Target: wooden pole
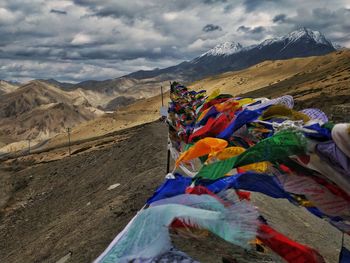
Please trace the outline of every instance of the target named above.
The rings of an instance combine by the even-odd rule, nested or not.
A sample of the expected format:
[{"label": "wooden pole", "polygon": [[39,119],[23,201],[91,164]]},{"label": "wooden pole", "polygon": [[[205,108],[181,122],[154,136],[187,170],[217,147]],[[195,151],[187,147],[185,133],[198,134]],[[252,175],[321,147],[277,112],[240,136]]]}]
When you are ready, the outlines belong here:
[{"label": "wooden pole", "polygon": [[166,173],[168,174],[170,171],[170,149],[168,149],[167,154],[167,169]]},{"label": "wooden pole", "polygon": [[67,128],[68,138],[69,153],[70,156],[71,154],[71,141],[70,136],[71,128]]},{"label": "wooden pole", "polygon": [[164,102],[163,93],[163,89],[161,85],[161,95],[162,103],[162,107],[164,107]]},{"label": "wooden pole", "polygon": [[[167,152],[167,171],[166,169],[167,175],[170,171],[170,150],[168,147]],[[169,124],[168,127],[168,139],[169,137],[170,131]],[[171,81],[169,81],[169,83],[170,87],[169,92],[171,92]]]}]

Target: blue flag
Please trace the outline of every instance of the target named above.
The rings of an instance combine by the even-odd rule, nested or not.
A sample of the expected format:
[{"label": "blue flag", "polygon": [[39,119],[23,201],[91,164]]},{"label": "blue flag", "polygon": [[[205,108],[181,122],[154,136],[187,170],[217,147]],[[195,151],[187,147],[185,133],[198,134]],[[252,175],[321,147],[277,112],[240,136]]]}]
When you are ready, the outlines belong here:
[{"label": "blue flag", "polygon": [[[207,187],[212,193],[217,193],[230,188],[258,192],[274,198],[285,198],[292,201],[292,197],[286,192],[282,188],[277,179],[273,176],[251,172],[244,173],[233,176],[224,177],[217,180],[211,180],[201,179],[196,181],[196,185],[201,185]],[[155,192],[152,197],[147,200],[147,204],[150,204],[155,201],[185,193],[186,188],[192,184],[192,178],[183,176],[177,173],[175,175],[175,179],[167,179],[164,184],[159,187]]]},{"label": "blue flag", "polygon": [[238,189],[256,192],[262,193],[271,197],[276,198],[285,198],[290,200],[292,197],[286,192],[284,190],[279,183],[275,177],[270,175],[251,172],[244,173],[231,176],[221,178],[206,186],[211,192],[217,193],[223,190],[230,188]]},{"label": "blue flag", "polygon": [[226,140],[230,138],[230,137],[233,133],[235,131],[242,127],[242,126],[255,120],[261,115],[262,110],[257,110],[253,111],[246,109],[245,109],[237,115],[237,117],[233,119],[230,123],[217,137],[217,138],[226,139]]},{"label": "blue flag", "polygon": [[186,188],[191,184],[192,180],[192,178],[188,177],[184,177],[176,172],[175,177],[175,179],[167,179],[155,192],[147,201],[146,203],[149,204],[158,200],[171,197],[185,193]]},{"label": "blue flag", "polygon": [[350,252],[347,248],[343,247],[342,248],[342,249],[340,253],[339,262],[340,263],[349,263],[350,261]]}]

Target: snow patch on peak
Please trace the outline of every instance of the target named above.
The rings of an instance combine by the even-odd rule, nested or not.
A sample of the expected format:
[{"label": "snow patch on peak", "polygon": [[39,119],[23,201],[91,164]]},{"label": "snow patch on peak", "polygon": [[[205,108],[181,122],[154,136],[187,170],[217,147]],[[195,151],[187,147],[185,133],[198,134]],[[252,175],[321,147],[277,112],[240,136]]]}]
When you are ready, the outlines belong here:
[{"label": "snow patch on peak", "polygon": [[260,48],[264,46],[267,46],[279,41],[283,40],[283,37],[277,37],[275,38],[267,39],[260,43],[258,46]]},{"label": "snow patch on peak", "polygon": [[296,42],[300,39],[303,38],[312,39],[315,43],[329,46],[333,46],[333,44],[325,38],[325,37],[322,33],[318,31],[314,31],[308,28],[302,27],[297,30],[293,31],[286,35],[285,36],[268,39],[262,42],[259,46],[259,48],[270,45],[276,42],[285,42],[287,46],[292,43]]},{"label": "snow patch on peak", "polygon": [[341,44],[336,43],[332,43],[332,44],[334,48],[334,49],[339,50],[345,49],[345,47],[340,45]]},{"label": "snow patch on peak", "polygon": [[201,55],[201,57],[206,56],[228,56],[241,51],[243,47],[242,46],[240,43],[232,42],[225,42],[217,45],[213,48]]},{"label": "snow patch on peak", "polygon": [[310,29],[303,27],[295,31],[289,33],[285,38],[289,40],[291,42],[297,41],[299,39],[303,37],[307,37],[313,39],[316,43],[320,44],[329,45],[331,44],[325,37],[322,33],[318,31],[314,31]]}]

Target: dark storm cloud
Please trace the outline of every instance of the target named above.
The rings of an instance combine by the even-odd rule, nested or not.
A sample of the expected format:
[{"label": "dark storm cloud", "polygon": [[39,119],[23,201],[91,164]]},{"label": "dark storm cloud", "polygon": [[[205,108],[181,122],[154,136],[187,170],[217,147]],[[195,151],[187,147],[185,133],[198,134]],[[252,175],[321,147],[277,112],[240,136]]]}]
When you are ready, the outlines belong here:
[{"label": "dark storm cloud", "polygon": [[38,8],[38,4],[44,4],[44,2],[42,1],[30,1],[14,0],[10,1],[6,0],[2,0],[0,5],[9,10],[29,15],[34,14],[39,14],[41,10]]},{"label": "dark storm cloud", "polygon": [[[79,57],[75,59],[82,60],[89,59],[93,60],[95,59],[114,60],[118,59],[119,60],[133,60],[138,58],[151,59],[151,60],[164,58],[173,59],[178,57],[179,55],[174,52],[170,49],[165,53],[167,54],[162,54],[161,52],[157,52],[146,50],[126,50],[122,52],[110,53],[112,52],[107,51],[99,50],[97,48],[93,49],[79,50]],[[69,53],[66,58],[70,59],[74,59],[74,57],[69,57]]]},{"label": "dark storm cloud", "polygon": [[61,15],[67,15],[67,12],[65,11],[55,9],[51,9],[50,12],[51,13],[53,13]]},{"label": "dark storm cloud", "polygon": [[303,26],[316,30],[320,31],[325,34],[326,37],[333,41],[337,43],[349,43],[350,37],[349,31],[350,25],[350,20],[348,19],[350,16],[350,11],[346,8],[339,8],[335,10],[331,10],[327,8],[315,8],[310,10],[306,9],[298,9],[295,15],[293,17],[292,15],[288,16],[281,14],[274,17],[273,22],[286,26],[289,30],[293,30],[299,28]]},{"label": "dark storm cloud", "polygon": [[345,46],[350,46],[350,36],[349,3],[345,0],[334,0],[331,5],[327,0],[320,0],[316,5],[314,1],[294,0],[231,0],[179,0],[175,1],[153,0],[71,0],[33,0],[29,1],[17,0],[1,0],[0,8],[0,78],[19,80],[30,78],[63,76],[65,80],[74,80],[114,78],[141,69],[149,69],[174,65],[185,60],[190,60],[218,44],[227,41],[235,41],[247,46],[261,41],[267,38],[283,35],[298,27],[303,26],[322,31],[329,39]]},{"label": "dark storm cloud", "polygon": [[287,15],[285,14],[281,14],[274,16],[272,20],[274,23],[282,23],[286,21]]},{"label": "dark storm cloud", "polygon": [[325,29],[324,27],[336,26],[341,25],[349,25],[350,23],[343,20],[349,20],[347,19],[350,15],[350,11],[344,8],[340,8],[336,10],[330,10],[326,8],[315,8],[310,10],[298,9],[296,15],[287,17],[288,16],[283,16],[283,22],[290,24],[298,25],[303,25],[307,27],[311,27],[320,30]]},{"label": "dark storm cloud", "polygon": [[225,3],[229,1],[225,0],[203,0],[204,3],[209,4],[210,4]]},{"label": "dark storm cloud", "polygon": [[249,32],[250,28],[245,26],[241,26],[237,28],[238,33],[239,31],[242,32],[246,32],[244,33]]},{"label": "dark storm cloud", "polygon": [[132,1],[126,0],[110,1],[88,0],[89,1],[77,0],[72,1],[77,5],[83,6],[89,9],[92,15],[99,17],[109,17],[129,19],[141,19],[150,16],[156,18],[156,16],[160,16],[163,12],[178,11],[186,10],[186,9],[194,7],[201,7],[201,5],[225,5],[230,1],[226,0],[197,0],[191,1],[185,0],[169,1],[165,2],[162,0],[144,1],[138,0]]},{"label": "dark storm cloud", "polygon": [[212,24],[207,24],[207,25],[203,27],[202,31],[206,32],[210,32],[218,30],[218,31],[222,31],[222,28],[220,26]]},{"label": "dark storm cloud", "polygon": [[285,1],[283,0],[244,0],[243,3],[244,6],[246,11],[248,12],[252,12],[257,10],[266,4],[275,4],[277,5]]}]

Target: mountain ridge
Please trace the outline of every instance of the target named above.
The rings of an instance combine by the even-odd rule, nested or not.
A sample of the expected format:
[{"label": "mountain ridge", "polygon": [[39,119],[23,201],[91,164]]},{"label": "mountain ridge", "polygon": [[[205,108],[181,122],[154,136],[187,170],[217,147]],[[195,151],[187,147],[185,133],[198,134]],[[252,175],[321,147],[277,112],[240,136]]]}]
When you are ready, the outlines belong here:
[{"label": "mountain ridge", "polygon": [[[85,89],[97,89],[99,85],[103,86],[117,84],[117,86],[119,81],[127,79],[133,81],[157,78],[158,81],[167,81],[176,79],[186,82],[197,80],[202,77],[218,74],[228,71],[243,69],[266,60],[271,60],[286,59],[296,57],[303,57],[327,54],[340,48],[340,46],[332,43],[319,31],[314,31],[306,27],[302,27],[283,36],[263,40],[260,43],[244,47],[240,43],[233,41],[228,41],[220,43],[197,57],[166,68],[158,68],[151,70],[139,70],[120,77],[104,80],[86,80],[75,84],[67,83],[62,83],[62,88],[69,86],[70,89],[82,88]],[[224,62],[225,66],[211,72],[204,64],[208,63],[208,59],[214,61],[209,64],[216,64],[220,62]],[[242,57],[236,57],[240,54],[249,57],[250,61],[244,60],[240,63],[236,61]],[[55,80],[45,80],[54,83],[59,84],[60,82]],[[197,73],[204,69],[204,73]],[[229,62],[233,62],[231,66]]]},{"label": "mountain ridge", "polygon": [[[32,111],[39,112],[45,109],[57,112],[61,109],[65,111],[67,115],[76,116],[68,123],[71,126],[84,120],[90,120],[104,111],[112,111],[142,99],[152,97],[160,93],[160,86],[168,87],[169,81],[176,80],[186,84],[210,76],[221,74],[227,72],[245,69],[264,61],[326,54],[335,50],[333,44],[324,37],[320,32],[304,28],[292,32],[282,37],[266,40],[257,45],[244,47],[238,43],[227,43],[217,46],[191,61],[186,61],[174,66],[163,69],[157,69],[150,71],[135,72],[122,77],[101,81],[89,80],[75,84],[62,83],[53,79],[41,80],[35,80],[19,87],[13,86],[13,90],[2,95],[0,99],[0,121],[7,124],[2,133],[6,136],[10,134],[15,134],[14,138],[25,139],[29,136],[24,129],[14,130],[12,124],[22,121],[21,116],[31,117],[27,113]],[[37,119],[33,117],[34,126],[49,127],[45,124],[41,124]],[[57,126],[54,131],[63,131],[65,125]],[[52,106],[56,103],[64,103],[67,107]],[[30,138],[38,136],[38,130],[30,134]],[[74,112],[79,109],[84,116],[78,116]],[[65,116],[53,112],[51,116]],[[46,119],[58,119],[50,116]],[[30,130],[31,124],[25,128]],[[52,134],[49,128],[47,134]]]},{"label": "mountain ridge", "polygon": [[185,82],[191,82],[207,76],[214,75],[234,70],[240,70],[267,60],[272,60],[285,59],[297,57],[303,57],[326,54],[336,50],[333,45],[321,32],[303,27],[291,32],[284,36],[265,40],[258,44],[244,47],[240,43],[232,42],[226,42],[218,45],[204,53],[198,57],[193,59],[168,68],[148,71],[138,71],[131,73],[125,76],[140,79],[147,77],[155,77],[161,75],[166,75],[175,74],[179,78],[173,78]]},{"label": "mountain ridge", "polygon": [[0,95],[4,94],[9,93],[16,90],[18,87],[19,86],[14,83],[9,81],[1,80],[0,81]]},{"label": "mountain ridge", "polygon": [[238,42],[232,41],[228,41],[219,44],[215,46],[211,49],[200,55],[199,58],[207,55],[216,56],[226,56],[243,51],[248,51],[256,47],[260,48],[267,45],[280,41],[286,41],[288,44],[294,42],[303,37],[307,37],[309,40],[313,40],[316,43],[331,46],[335,49],[338,47],[330,41],[326,39],[324,35],[319,31],[314,31],[306,27],[302,27],[297,30],[291,32],[284,36],[266,39],[259,43],[260,44],[255,44],[244,47]]},{"label": "mountain ridge", "polygon": [[[344,50],[330,53],[324,56],[316,56],[304,58],[295,58],[286,60],[266,61],[243,70],[228,72],[213,76],[191,83],[188,87],[197,91],[203,89],[207,90],[207,95],[219,88],[222,93],[227,93],[236,96],[240,96],[249,92],[251,97],[255,93],[263,97],[270,96],[265,91],[270,88],[273,90],[276,86],[280,92],[280,86],[285,89],[283,93],[279,92],[278,97],[282,94],[292,94],[299,103],[312,99],[312,103],[302,108],[313,107],[318,107],[331,116],[332,107],[339,104],[343,104],[345,100],[349,100],[349,96],[343,96],[349,94],[350,68],[350,50]],[[72,134],[72,140],[87,138],[113,131],[128,128],[140,124],[153,121],[159,118],[160,114],[159,110],[162,104],[162,96],[159,94],[153,97],[141,100],[138,100],[131,104],[118,109],[113,113],[95,119],[77,126]],[[66,140],[65,135],[58,136],[51,140],[50,145],[60,144]],[[164,97],[165,104],[169,99],[169,92],[165,92]],[[322,105],[319,102],[321,97],[324,100],[330,100]],[[337,98],[335,94],[339,94],[341,98]],[[261,94],[260,89],[266,93]]]},{"label": "mountain ridge", "polygon": [[28,83],[18,88],[14,91],[0,96],[0,135],[8,137],[15,141],[19,140],[34,139],[46,139],[57,133],[84,121],[91,120],[101,113],[78,95],[71,92],[67,92],[41,81],[36,80]]}]

